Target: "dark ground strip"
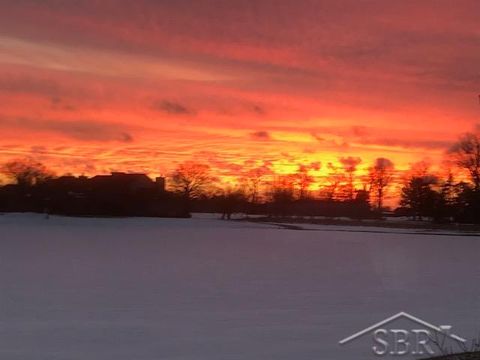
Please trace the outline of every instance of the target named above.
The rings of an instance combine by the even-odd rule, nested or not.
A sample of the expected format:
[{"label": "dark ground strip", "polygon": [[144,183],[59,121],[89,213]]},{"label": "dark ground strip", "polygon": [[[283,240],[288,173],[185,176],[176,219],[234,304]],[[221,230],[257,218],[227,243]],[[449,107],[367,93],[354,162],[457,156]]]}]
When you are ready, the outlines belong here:
[{"label": "dark ground strip", "polygon": [[[323,223],[318,221],[306,222],[307,221],[300,222],[296,219],[288,219],[288,223],[273,221],[269,218],[255,219],[242,219],[236,221],[247,221],[255,223],[263,223],[276,226],[280,228],[289,230],[306,231],[342,232],[349,232],[392,234],[391,231],[381,229],[381,228],[394,229],[403,229],[407,231],[394,232],[393,234],[420,235],[457,236],[480,237],[480,233],[472,230],[467,231],[458,227],[453,226],[449,228],[441,227],[406,227],[405,224],[397,224],[402,226],[388,226],[384,223],[373,223],[341,221],[337,223],[331,222],[327,222]],[[351,229],[343,229],[339,228],[333,229],[310,229],[297,225],[292,224],[289,222],[295,222],[306,225],[319,225],[350,226],[354,228]],[[455,231],[455,233],[430,232],[433,231],[440,231],[445,230]],[[378,227],[378,230],[368,229],[360,229],[359,227],[366,227]],[[413,230],[425,230],[425,232],[415,231]],[[285,221],[287,219],[281,219],[281,221]],[[395,224],[388,224],[391,225],[397,225]],[[356,230],[354,227],[358,227]]]}]

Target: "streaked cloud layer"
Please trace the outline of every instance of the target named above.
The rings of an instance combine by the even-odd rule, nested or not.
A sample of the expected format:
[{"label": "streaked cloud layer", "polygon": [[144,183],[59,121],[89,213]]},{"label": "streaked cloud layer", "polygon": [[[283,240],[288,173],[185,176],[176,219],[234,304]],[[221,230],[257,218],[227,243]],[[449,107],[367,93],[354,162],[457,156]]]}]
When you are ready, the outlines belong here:
[{"label": "streaked cloud layer", "polygon": [[377,156],[389,157],[401,167],[425,158],[438,161],[445,148],[459,133],[473,129],[479,121],[480,63],[480,3],[474,0],[442,1],[356,1],[270,0],[88,1],[20,1],[0,2],[0,160],[15,156],[34,154],[60,171],[83,173],[114,170],[148,171],[155,174],[168,172],[175,163],[192,157],[207,160],[223,175],[234,173],[238,166],[258,166],[268,162],[281,172],[299,164],[334,161],[341,156],[359,156],[367,163]]}]

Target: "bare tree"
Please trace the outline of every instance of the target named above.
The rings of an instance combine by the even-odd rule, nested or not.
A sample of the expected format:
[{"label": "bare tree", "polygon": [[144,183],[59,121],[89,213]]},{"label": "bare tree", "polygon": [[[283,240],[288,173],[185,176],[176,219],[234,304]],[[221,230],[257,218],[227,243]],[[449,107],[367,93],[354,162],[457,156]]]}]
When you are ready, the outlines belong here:
[{"label": "bare tree", "polygon": [[187,201],[200,196],[206,190],[207,185],[211,184],[214,180],[210,173],[210,167],[205,164],[196,163],[191,161],[187,161],[179,165],[173,173],[171,177],[175,191],[181,193]]},{"label": "bare tree", "polygon": [[24,159],[18,159],[12,160],[6,163],[1,167],[0,171],[19,185],[22,186],[32,186],[42,182],[54,176],[53,172],[47,169],[45,165],[30,158],[26,158]]},{"label": "bare tree", "polygon": [[219,202],[219,206],[218,211],[222,214],[221,219],[226,220],[224,219],[230,220],[233,213],[241,212],[244,207],[245,201],[247,200],[246,196],[244,192],[241,188],[233,188],[229,186],[221,190],[217,198]]},{"label": "bare tree", "polygon": [[272,187],[269,193],[273,214],[283,216],[288,215],[290,205],[291,205],[294,200],[294,194],[295,178],[290,174],[285,175],[279,175],[273,180]]},{"label": "bare tree", "polygon": [[480,139],[477,134],[467,133],[460,137],[458,141],[449,149],[449,153],[453,156],[457,166],[467,171],[473,184],[475,190],[480,191]]},{"label": "bare tree", "polygon": [[304,165],[299,165],[298,171],[297,172],[294,176],[295,180],[295,184],[298,188],[298,195],[299,199],[304,199],[306,198],[308,193],[308,189],[313,182],[314,182],[314,178],[308,172],[308,167]]},{"label": "bare tree", "polygon": [[268,168],[264,167],[258,167],[248,171],[244,174],[240,180],[245,186],[249,201],[253,204],[259,203],[260,195],[260,190],[265,180],[265,176],[272,172]]},{"label": "bare tree", "polygon": [[348,156],[350,157],[343,157],[339,158],[339,162],[341,163],[346,174],[346,195],[349,200],[353,200],[355,196],[355,173],[358,166],[362,161],[360,157],[354,157]]},{"label": "bare tree", "polygon": [[341,184],[345,178],[344,174],[341,173],[339,168],[332,163],[327,163],[327,168],[329,172],[325,179],[327,183],[323,187],[320,192],[320,196],[328,200],[333,200],[337,195],[338,190]]},{"label": "bare tree", "polygon": [[370,191],[376,203],[377,209],[381,210],[383,206],[383,202],[386,190],[390,184],[393,178],[394,170],[394,166],[393,162],[388,159],[384,158],[377,158],[373,166],[369,168]]}]

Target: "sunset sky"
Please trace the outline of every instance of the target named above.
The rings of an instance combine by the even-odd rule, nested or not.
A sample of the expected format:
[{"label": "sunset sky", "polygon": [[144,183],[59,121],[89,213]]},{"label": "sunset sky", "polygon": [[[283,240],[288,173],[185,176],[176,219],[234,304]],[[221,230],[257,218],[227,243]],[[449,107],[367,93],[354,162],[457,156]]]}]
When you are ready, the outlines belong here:
[{"label": "sunset sky", "polygon": [[391,159],[398,169],[406,169],[410,163],[426,160],[439,164],[446,148],[460,133],[474,130],[480,121],[480,2],[476,0],[441,1],[283,0],[136,0],[132,1],[106,0],[13,0],[0,2],[0,161],[29,156],[44,162],[58,173],[91,174],[118,171],[146,172],[152,175],[167,174],[180,162],[191,159],[208,163],[221,176],[235,175],[248,168],[265,166],[282,173],[295,171],[300,164],[311,167],[316,176],[327,170],[325,164],[347,156],[362,157],[361,169],[367,167],[379,156]]}]

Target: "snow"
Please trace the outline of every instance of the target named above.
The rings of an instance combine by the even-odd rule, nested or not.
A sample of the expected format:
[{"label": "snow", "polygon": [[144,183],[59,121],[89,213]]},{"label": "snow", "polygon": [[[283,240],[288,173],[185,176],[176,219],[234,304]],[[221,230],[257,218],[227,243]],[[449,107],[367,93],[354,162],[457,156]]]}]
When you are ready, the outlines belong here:
[{"label": "snow", "polygon": [[38,214],[5,214],[0,217],[0,359],[17,360],[238,360],[373,359],[369,341],[359,341],[340,347],[337,341],[403,310],[434,324],[450,324],[458,335],[468,338],[476,336],[480,330],[480,262],[480,237],[475,236],[396,233],[396,229],[366,229],[349,227],[313,226],[304,231],[283,229],[274,225],[219,220],[212,215],[183,219],[127,218],[111,219],[52,217],[48,220]]}]

